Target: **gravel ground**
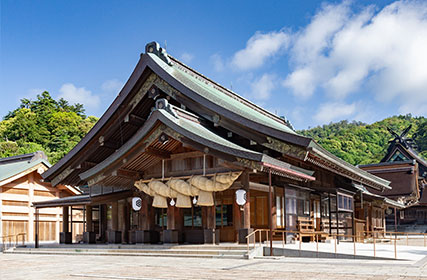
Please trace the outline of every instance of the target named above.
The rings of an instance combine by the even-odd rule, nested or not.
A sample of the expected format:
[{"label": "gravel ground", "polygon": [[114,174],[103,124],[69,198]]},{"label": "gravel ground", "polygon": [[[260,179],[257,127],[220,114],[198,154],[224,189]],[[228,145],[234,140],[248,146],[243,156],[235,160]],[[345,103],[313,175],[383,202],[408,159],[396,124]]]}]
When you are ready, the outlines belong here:
[{"label": "gravel ground", "polygon": [[149,279],[249,279],[367,279],[427,279],[427,258],[417,262],[401,261],[367,260],[349,260],[289,258],[242,260],[169,257],[102,256],[50,255],[14,254],[0,254],[0,279],[71,279],[75,280],[82,279],[130,279],[134,280]]}]

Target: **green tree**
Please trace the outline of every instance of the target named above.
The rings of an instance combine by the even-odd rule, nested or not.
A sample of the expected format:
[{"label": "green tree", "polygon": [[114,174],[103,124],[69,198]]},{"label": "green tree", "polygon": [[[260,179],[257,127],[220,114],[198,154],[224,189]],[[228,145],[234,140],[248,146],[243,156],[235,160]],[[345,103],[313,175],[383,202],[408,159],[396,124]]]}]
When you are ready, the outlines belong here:
[{"label": "green tree", "polygon": [[92,116],[86,117],[83,105],[79,104],[70,105],[66,100],[61,98],[57,101],[51,97],[52,96],[46,91],[37,96],[36,100],[22,99],[19,107],[13,111],[9,112],[0,123],[0,156],[2,157],[34,152],[38,150],[44,151],[48,156],[51,163],[55,163],[71,150],[92,127],[98,119]]},{"label": "green tree", "polygon": [[409,114],[387,118],[369,125],[359,122],[354,122],[342,121],[305,130],[299,131],[302,134],[313,138],[326,149],[337,156],[355,165],[362,164],[377,163],[385,156],[388,145],[388,141],[392,139],[392,135],[387,131],[387,126],[397,132],[401,132],[410,125],[413,125],[407,137],[413,137],[418,145],[418,150],[422,156],[426,157],[427,153],[427,119],[424,117],[413,117]]}]

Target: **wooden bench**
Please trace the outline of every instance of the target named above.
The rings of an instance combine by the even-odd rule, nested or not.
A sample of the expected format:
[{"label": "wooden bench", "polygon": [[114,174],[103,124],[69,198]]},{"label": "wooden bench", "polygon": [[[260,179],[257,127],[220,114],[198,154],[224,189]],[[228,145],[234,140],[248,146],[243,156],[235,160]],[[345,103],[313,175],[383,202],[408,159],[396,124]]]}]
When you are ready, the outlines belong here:
[{"label": "wooden bench", "polygon": [[298,217],[297,223],[297,227],[299,232],[299,236],[298,238],[302,240],[305,237],[309,237],[310,242],[315,240],[315,232],[314,221],[311,219],[307,217]]},{"label": "wooden bench", "polygon": [[316,236],[318,241],[320,241],[325,240],[329,238],[329,236],[328,232],[322,232],[316,231],[314,224],[314,220],[310,218],[306,217],[299,217],[297,223],[299,233],[300,231],[301,238],[305,237],[309,237],[310,241],[316,241]]}]

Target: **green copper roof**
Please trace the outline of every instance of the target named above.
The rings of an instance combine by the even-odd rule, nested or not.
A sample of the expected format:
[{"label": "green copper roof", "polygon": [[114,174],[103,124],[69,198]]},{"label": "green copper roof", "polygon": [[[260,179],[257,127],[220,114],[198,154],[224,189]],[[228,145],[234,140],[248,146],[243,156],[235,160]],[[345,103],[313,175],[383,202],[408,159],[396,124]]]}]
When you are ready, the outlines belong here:
[{"label": "green copper roof", "polygon": [[222,88],[218,85],[204,78],[200,75],[197,76],[188,69],[177,63],[173,63],[171,67],[155,54],[149,53],[147,54],[160,66],[177,80],[190,89],[213,103],[218,105],[243,117],[259,124],[267,126],[280,131],[294,134],[298,134],[285,124],[285,121],[259,107],[238,95]]},{"label": "green copper roof", "polygon": [[[196,142],[205,145],[210,148],[216,150],[232,155],[243,158],[260,162],[267,162],[275,165],[279,164],[286,168],[311,176],[314,172],[295,167],[291,165],[275,159],[261,153],[247,149],[229,141],[216,134],[205,127],[197,121],[197,117],[185,111],[171,105],[165,105],[167,109],[155,109],[146,122],[131,139],[127,142],[118,150],[96,166],[84,172],[79,175],[82,180],[86,180],[106,169],[113,162],[117,161],[133,147],[142,140],[156,122],[159,121],[183,136]],[[181,118],[180,113],[186,116]],[[163,102],[167,101],[157,100]],[[189,119],[194,118],[194,120]]]},{"label": "green copper roof", "polygon": [[20,161],[2,164],[0,166],[0,182],[20,173],[41,163],[45,164],[48,167],[52,166],[46,160],[42,159],[36,159],[38,160],[30,161]]}]

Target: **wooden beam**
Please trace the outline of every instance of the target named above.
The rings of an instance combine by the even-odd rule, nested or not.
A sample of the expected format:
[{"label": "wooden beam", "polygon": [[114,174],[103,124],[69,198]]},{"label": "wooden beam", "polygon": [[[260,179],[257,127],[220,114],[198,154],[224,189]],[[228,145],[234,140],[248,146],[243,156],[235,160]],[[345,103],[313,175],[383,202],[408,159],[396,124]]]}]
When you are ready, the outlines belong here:
[{"label": "wooden beam", "polygon": [[203,157],[203,153],[199,151],[192,151],[190,152],[186,152],[182,153],[172,154],[170,155],[170,159],[173,160],[189,158]]},{"label": "wooden beam", "polygon": [[[93,185],[103,180],[107,177],[111,175],[115,170],[121,169],[122,165],[126,162],[132,161],[136,158],[142,153],[144,153],[147,145],[154,141],[163,131],[162,126],[158,126],[145,140],[140,142],[136,145],[132,147],[130,151],[126,153],[126,155],[119,160],[117,160],[114,162],[108,162],[108,167],[104,169],[102,173],[100,172],[92,176],[87,180],[89,185]],[[125,143],[125,145],[130,145],[129,143]],[[103,162],[99,163],[102,164]]]},{"label": "wooden beam", "polygon": [[101,147],[113,150],[116,150],[120,148],[120,145],[117,143],[109,141],[106,141],[102,143],[101,142],[100,147]]},{"label": "wooden beam", "polygon": [[132,179],[137,180],[141,178],[141,173],[137,171],[123,169],[120,169],[113,171],[111,175],[113,176],[117,176],[119,177]]},{"label": "wooden beam", "polygon": [[147,147],[144,152],[147,154],[163,159],[169,159],[171,155],[171,153],[167,151],[162,150],[152,147]]},{"label": "wooden beam", "polygon": [[[165,175],[164,173],[165,178],[172,177],[182,176],[201,175],[203,174],[203,169],[192,169],[194,170],[177,171],[169,172],[165,171]],[[223,167],[218,167],[214,168],[210,168],[206,169],[206,174],[218,173],[222,172],[237,171],[242,171],[240,170],[233,170],[227,169]],[[161,173],[154,173],[152,174],[145,174],[143,175],[144,179],[159,178],[163,177]]]},{"label": "wooden beam", "polygon": [[[146,94],[149,88],[150,88],[157,77],[154,73],[147,72],[137,78],[135,77],[131,77],[135,80],[131,81],[135,84],[135,88],[131,89],[139,88],[138,92],[135,95],[130,102],[128,102],[126,107],[121,106],[121,109],[119,108],[108,116],[109,120],[110,126],[105,126],[102,128],[86,142],[84,146],[79,152],[80,157],[74,157],[74,154],[69,160],[68,166],[65,170],[69,169],[74,169],[93,154],[104,140],[107,139],[113,135],[123,122],[126,115],[131,114],[133,110]],[[54,186],[71,174],[71,172],[61,171],[59,175],[55,176],[51,181]]]},{"label": "wooden beam", "polygon": [[134,119],[140,121],[142,123],[146,121],[146,119],[138,115],[132,113],[129,115],[131,119]]},{"label": "wooden beam", "polygon": [[70,166],[68,166],[68,167],[51,180],[52,187],[53,186],[55,186],[61,182],[72,173],[75,169]]}]

